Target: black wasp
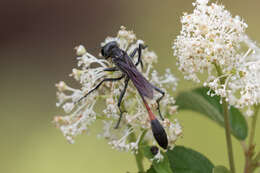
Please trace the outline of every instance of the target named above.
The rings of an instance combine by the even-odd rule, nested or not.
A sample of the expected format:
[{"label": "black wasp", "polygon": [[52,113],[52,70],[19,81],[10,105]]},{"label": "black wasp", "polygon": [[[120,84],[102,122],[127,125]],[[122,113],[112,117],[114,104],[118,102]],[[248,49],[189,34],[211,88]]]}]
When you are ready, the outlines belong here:
[{"label": "black wasp", "polygon": [[[158,105],[157,109],[162,120],[163,120],[160,110],[160,106],[159,102],[163,97],[165,93],[161,90],[152,84],[137,70],[136,66],[140,64],[143,69],[143,65],[141,57],[142,50],[147,47],[139,43],[139,47],[137,48],[129,55],[123,50],[118,47],[117,41],[110,41],[106,45],[102,47],[101,52],[102,56],[107,59],[111,58],[113,63],[115,64],[115,67],[109,68],[105,68],[104,71],[110,71],[112,72],[117,71],[121,71],[122,75],[117,78],[106,78],[102,80],[99,84],[82,97],[79,101],[86,97],[91,93],[100,87],[102,83],[108,81],[112,82],[122,80],[120,79],[125,79],[124,84],[125,82],[124,88],[121,93],[119,97],[118,104],[117,103],[120,113],[119,118],[115,128],[118,128],[122,117],[123,112],[120,107],[123,98],[127,88],[130,79],[138,91],[148,112],[152,130],[154,136],[157,142],[162,148],[166,149],[168,145],[167,135],[163,127],[152,112],[150,108],[145,99],[145,98],[153,99],[154,95],[154,90],[162,94],[162,96],[156,100]],[[138,60],[134,65],[132,59],[138,51]]]}]

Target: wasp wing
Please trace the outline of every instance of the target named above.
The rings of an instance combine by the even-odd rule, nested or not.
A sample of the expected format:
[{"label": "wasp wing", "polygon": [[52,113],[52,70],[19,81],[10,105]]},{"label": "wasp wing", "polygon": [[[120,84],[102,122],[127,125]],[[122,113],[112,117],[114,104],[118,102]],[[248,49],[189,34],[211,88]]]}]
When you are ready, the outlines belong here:
[{"label": "wasp wing", "polygon": [[153,97],[153,85],[140,73],[132,62],[129,57],[127,57],[125,58],[129,60],[124,61],[120,61],[118,65],[119,65],[122,70],[127,74],[133,83],[134,85],[137,89],[140,95],[148,97],[150,99],[154,98]]}]

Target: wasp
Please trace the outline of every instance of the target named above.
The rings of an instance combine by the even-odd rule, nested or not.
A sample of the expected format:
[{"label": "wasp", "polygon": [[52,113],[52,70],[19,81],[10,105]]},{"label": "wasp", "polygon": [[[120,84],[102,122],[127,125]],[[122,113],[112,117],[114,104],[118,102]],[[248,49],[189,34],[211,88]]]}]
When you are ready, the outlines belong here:
[{"label": "wasp", "polygon": [[[82,97],[79,101],[87,97],[91,93],[98,89],[103,83],[108,81],[113,82],[118,81],[124,79],[124,87],[119,97],[117,105],[120,111],[119,118],[115,127],[118,128],[122,118],[123,112],[120,107],[123,98],[126,92],[128,85],[130,80],[134,85],[143,101],[148,113],[152,131],[154,137],[157,142],[162,148],[166,149],[168,145],[167,135],[163,127],[158,120],[154,114],[151,110],[146,100],[147,99],[153,99],[154,95],[154,91],[160,92],[161,96],[156,100],[157,104],[157,108],[160,118],[163,120],[160,109],[160,100],[164,97],[165,93],[160,89],[149,82],[136,67],[140,64],[143,69],[143,63],[141,58],[142,50],[146,48],[143,44],[139,44],[139,47],[135,48],[129,56],[126,51],[120,49],[116,41],[109,42],[101,48],[101,53],[104,58],[107,59],[111,58],[112,62],[115,66],[109,68],[105,68],[104,71],[111,71],[109,72],[121,71],[122,73],[120,77],[114,78],[105,78],[86,94]],[[138,58],[136,63],[133,62],[133,59],[138,51]]]}]

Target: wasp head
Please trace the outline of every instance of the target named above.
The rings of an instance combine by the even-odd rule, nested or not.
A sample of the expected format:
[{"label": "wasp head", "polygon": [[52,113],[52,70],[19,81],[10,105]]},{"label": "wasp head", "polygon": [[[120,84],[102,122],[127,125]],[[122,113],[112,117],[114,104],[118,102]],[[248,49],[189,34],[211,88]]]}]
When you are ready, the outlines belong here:
[{"label": "wasp head", "polygon": [[110,42],[109,42],[105,45],[102,47],[101,52],[102,56],[106,58],[106,59],[110,57],[112,53],[112,49],[116,47],[118,47],[118,45],[116,41],[112,41]]}]

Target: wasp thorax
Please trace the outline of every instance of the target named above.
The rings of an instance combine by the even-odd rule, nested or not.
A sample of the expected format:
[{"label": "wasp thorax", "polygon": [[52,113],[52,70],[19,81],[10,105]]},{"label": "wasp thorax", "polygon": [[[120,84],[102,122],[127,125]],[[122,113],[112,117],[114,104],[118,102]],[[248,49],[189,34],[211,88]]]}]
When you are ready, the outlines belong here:
[{"label": "wasp thorax", "polygon": [[105,46],[102,47],[101,52],[102,56],[106,57],[104,58],[109,58],[110,57],[112,53],[112,49],[118,47],[118,45],[116,41],[110,41],[112,42],[108,42]]}]

